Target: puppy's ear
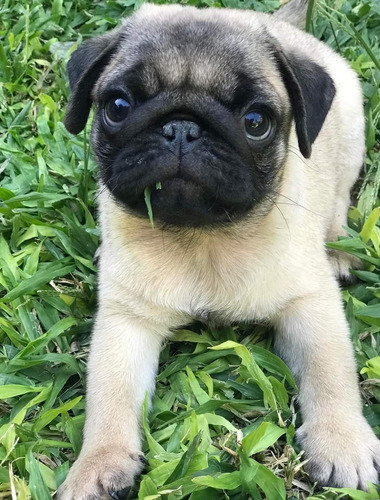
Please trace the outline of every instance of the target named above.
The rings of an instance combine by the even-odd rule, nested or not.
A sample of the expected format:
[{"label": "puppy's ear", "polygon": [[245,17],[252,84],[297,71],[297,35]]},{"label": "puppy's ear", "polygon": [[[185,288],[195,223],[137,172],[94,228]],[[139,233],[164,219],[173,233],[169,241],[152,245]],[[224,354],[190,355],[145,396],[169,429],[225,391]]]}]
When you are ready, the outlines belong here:
[{"label": "puppy's ear", "polygon": [[112,32],[87,41],[73,53],[68,63],[67,67],[70,85],[72,92],[68,105],[64,119],[64,123],[67,129],[73,134],[77,134],[83,130],[88,118],[92,103],[91,94],[93,87],[116,50],[120,40],[120,32],[117,30]]},{"label": "puppy's ear", "polygon": [[317,137],[322,127],[331,105],[336,92],[334,82],[325,70],[318,64],[296,53],[285,54],[281,48],[276,47],[275,55],[291,102],[296,129],[298,139],[299,149],[305,158],[309,158],[311,154],[311,146]]}]

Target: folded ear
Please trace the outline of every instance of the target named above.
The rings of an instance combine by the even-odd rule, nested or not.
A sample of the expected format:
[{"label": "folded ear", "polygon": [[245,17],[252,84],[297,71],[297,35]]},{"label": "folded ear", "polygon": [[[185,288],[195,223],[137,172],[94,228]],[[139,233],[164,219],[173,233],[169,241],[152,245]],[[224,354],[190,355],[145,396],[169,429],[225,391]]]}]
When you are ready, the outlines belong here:
[{"label": "folded ear", "polygon": [[325,69],[318,64],[302,55],[294,52],[285,54],[281,48],[276,47],[275,52],[275,56],[278,62],[281,74],[289,96],[292,107],[298,140],[299,148],[305,158],[309,158],[311,154],[311,146],[316,139],[322,127],[332,103],[336,92],[334,82]]},{"label": "folded ear", "polygon": [[68,63],[67,67],[70,85],[72,92],[68,105],[64,119],[64,123],[67,129],[73,134],[77,134],[83,130],[87,121],[92,104],[91,93],[93,88],[105,67],[109,62],[119,43],[120,39],[120,35],[119,30],[115,30],[110,33],[99,36],[86,42],[73,53]]}]

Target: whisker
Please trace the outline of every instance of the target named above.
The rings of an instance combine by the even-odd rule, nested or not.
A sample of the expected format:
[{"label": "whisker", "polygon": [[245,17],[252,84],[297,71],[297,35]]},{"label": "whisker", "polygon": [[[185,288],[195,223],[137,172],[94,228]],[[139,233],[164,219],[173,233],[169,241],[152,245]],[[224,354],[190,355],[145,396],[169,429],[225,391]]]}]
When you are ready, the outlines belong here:
[{"label": "whisker", "polygon": [[103,194],[106,191],[107,187],[108,186],[104,186],[104,188],[99,191],[98,192],[96,196],[94,198],[94,202],[96,202],[99,196]]},{"label": "whisker", "polygon": [[305,210],[306,211],[323,218],[327,219],[329,217],[327,217],[322,214],[316,212],[302,205],[288,197],[279,192],[273,191],[276,196],[281,196],[293,203],[290,203],[301,208]]},{"label": "whisker", "polygon": [[274,200],[268,196],[265,197],[268,199],[274,204],[284,220],[285,224],[286,224],[289,235],[291,235],[290,227],[286,218],[284,214],[279,207],[275,200]]},{"label": "whisker", "polygon": [[290,145],[288,145],[288,151],[289,153],[293,153],[298,159],[302,161],[302,163],[313,170],[318,171],[319,171],[318,166],[317,164],[310,159],[308,159],[308,162],[306,162],[302,155],[299,152],[294,146]]},{"label": "whisker", "polygon": [[227,209],[223,208],[224,211],[228,219],[231,223],[233,222],[231,217]]}]

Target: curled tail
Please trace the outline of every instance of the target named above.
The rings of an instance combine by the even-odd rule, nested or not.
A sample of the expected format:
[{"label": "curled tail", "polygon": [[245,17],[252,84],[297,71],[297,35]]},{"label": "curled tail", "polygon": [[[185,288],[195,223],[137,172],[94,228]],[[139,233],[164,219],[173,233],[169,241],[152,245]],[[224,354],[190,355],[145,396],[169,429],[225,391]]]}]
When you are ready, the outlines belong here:
[{"label": "curled tail", "polygon": [[306,19],[306,14],[309,0],[291,0],[284,5],[278,10],[273,14],[277,18],[283,21],[285,21],[301,29],[305,29]]}]

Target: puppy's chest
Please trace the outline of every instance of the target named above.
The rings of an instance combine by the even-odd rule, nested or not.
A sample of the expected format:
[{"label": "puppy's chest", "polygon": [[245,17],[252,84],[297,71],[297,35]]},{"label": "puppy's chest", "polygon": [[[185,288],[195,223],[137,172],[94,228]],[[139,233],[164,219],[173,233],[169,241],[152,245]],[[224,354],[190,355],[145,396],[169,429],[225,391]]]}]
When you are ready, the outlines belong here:
[{"label": "puppy's chest", "polygon": [[180,316],[197,319],[218,324],[225,324],[237,321],[249,321],[269,318],[278,309],[291,291],[289,285],[284,286],[291,281],[286,271],[287,267],[279,254],[276,258],[269,252],[263,253],[251,248],[206,249],[194,253],[169,252],[161,253],[154,256],[145,254],[128,265],[126,261],[122,279],[138,296],[142,296],[147,303],[175,312]]}]

